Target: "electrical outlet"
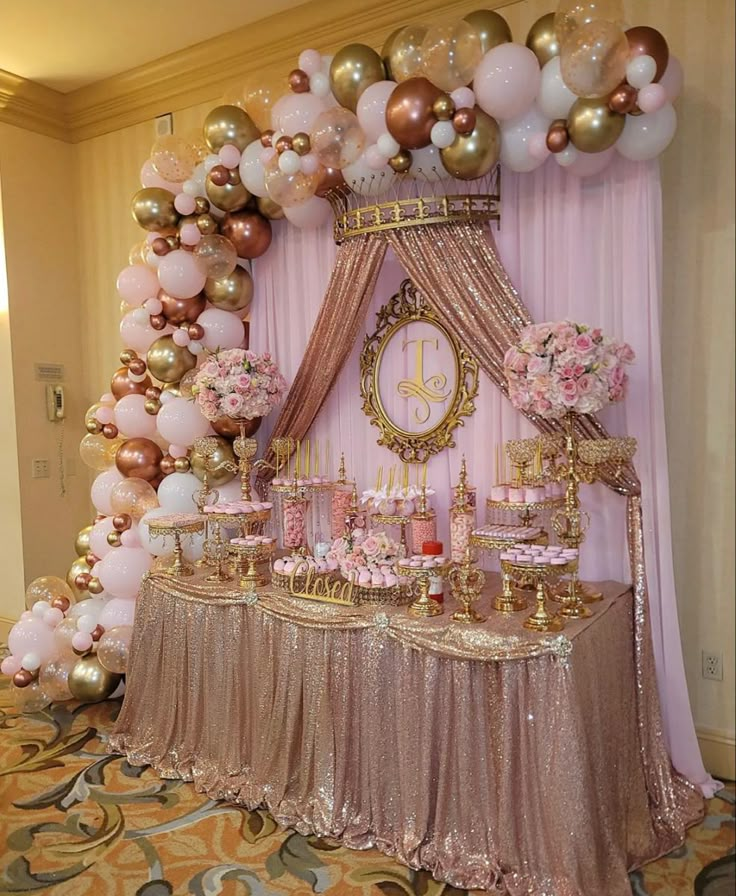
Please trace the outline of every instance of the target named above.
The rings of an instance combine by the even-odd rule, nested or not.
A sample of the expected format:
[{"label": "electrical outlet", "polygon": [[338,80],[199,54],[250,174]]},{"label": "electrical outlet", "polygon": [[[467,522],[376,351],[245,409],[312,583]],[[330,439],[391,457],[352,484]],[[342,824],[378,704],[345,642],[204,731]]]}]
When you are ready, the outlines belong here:
[{"label": "electrical outlet", "polygon": [[36,479],[43,478],[49,478],[49,461],[45,458],[32,459],[32,478]]},{"label": "electrical outlet", "polygon": [[723,680],[722,661],[722,655],[717,653],[709,653],[702,651],[702,678],[707,679],[721,681]]}]

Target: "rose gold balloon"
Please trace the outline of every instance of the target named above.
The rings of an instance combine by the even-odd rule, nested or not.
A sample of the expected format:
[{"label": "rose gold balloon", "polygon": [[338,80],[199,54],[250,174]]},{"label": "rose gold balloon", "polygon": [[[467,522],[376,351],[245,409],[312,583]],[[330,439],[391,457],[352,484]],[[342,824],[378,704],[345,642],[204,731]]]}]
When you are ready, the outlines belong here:
[{"label": "rose gold balloon", "polygon": [[134,382],[127,377],[129,372],[127,367],[123,366],[116,371],[111,380],[110,390],[116,399],[121,399],[127,395],[134,394],[144,395],[147,388],[152,385],[151,379],[147,376],[142,382]]},{"label": "rose gold balloon", "polygon": [[131,373],[137,376],[142,375],[146,373],[146,364],[144,359],[138,357],[133,359],[132,359],[128,365],[128,368]]},{"label": "rose gold balloon", "polygon": [[146,438],[138,437],[127,440],[118,450],[116,457],[116,466],[120,473],[127,477],[143,479],[150,482],[156,479],[160,474],[159,464],[163,456],[161,448],[154,442]]},{"label": "rose gold balloon", "polygon": [[115,515],[113,519],[113,525],[116,531],[121,532],[128,530],[132,524],[132,518],[128,512]]},{"label": "rose gold balloon", "polygon": [[170,475],[175,471],[174,462],[174,458],[169,455],[164,455],[161,461],[160,466],[160,470],[162,474],[166,475]]},{"label": "rose gold balloon", "polygon": [[95,627],[91,633],[90,633],[93,640],[95,642],[99,641],[102,636],[105,632],[104,628],[98,624]]},{"label": "rose gold balloon", "polygon": [[267,129],[261,134],[260,139],[261,143],[264,147],[269,148],[272,146],[272,140],[274,133],[273,129]]},{"label": "rose gold balloon", "polygon": [[295,69],[290,72],[288,79],[289,86],[294,93],[304,93],[310,90],[309,77],[306,72],[300,69]]},{"label": "rose gold balloon", "polygon": [[96,562],[98,562],[100,558],[96,556],[93,552],[89,551],[85,556],[85,561],[90,567],[94,566]]},{"label": "rose gold balloon", "polygon": [[150,326],[155,330],[160,331],[166,328],[167,320],[163,314],[157,314],[155,315],[151,315],[149,319]]},{"label": "rose gold balloon", "polygon": [[116,439],[119,433],[118,427],[113,424],[109,423],[102,426],[102,435],[107,439],[111,440]]},{"label": "rose gold balloon", "polygon": [[291,136],[284,135],[277,140],[275,147],[276,150],[279,154],[284,152],[293,148],[293,144]]},{"label": "rose gold balloon", "polygon": [[563,151],[567,146],[569,142],[569,137],[565,120],[556,120],[549,127],[546,139],[546,144],[551,153],[558,153]]},{"label": "rose gold balloon", "polygon": [[239,257],[250,259],[259,257],[267,251],[271,243],[272,235],[270,222],[258,213],[245,211],[226,214],[222,220],[221,227],[221,234],[231,241],[235,248]]},{"label": "rose gold balloon", "polygon": [[157,387],[153,386],[146,390],[145,397],[149,400],[159,400],[161,393],[161,389]]},{"label": "rose gold balloon", "polygon": [[637,26],[627,30],[625,34],[628,42],[630,54],[629,59],[642,55],[649,55],[656,61],[656,73],[653,82],[658,82],[666,70],[669,59],[669,50],[667,42],[661,33],[655,29],[647,26]]},{"label": "rose gold balloon", "polygon": [[170,296],[163,290],[159,290],[158,297],[162,304],[162,315],[170,324],[177,325],[185,323],[194,323],[206,306],[206,297],[201,293],[191,298],[181,299]]},{"label": "rose gold balloon", "polygon": [[74,581],[75,586],[81,591],[86,590],[92,577],[90,573],[81,573],[75,576]]},{"label": "rose gold balloon", "polygon": [[336,168],[327,167],[323,167],[319,174],[320,179],[316,191],[315,195],[324,198],[326,194],[338,188],[346,188],[346,183],[341,170]]},{"label": "rose gold balloon", "polygon": [[434,104],[443,92],[424,77],[408,79],[395,88],[388,101],[386,108],[386,123],[388,131],[404,149],[418,149],[428,146],[431,142],[431,130],[437,120],[433,110]]},{"label": "rose gold balloon", "polygon": [[213,184],[217,186],[223,186],[228,183],[229,171],[224,165],[215,165],[210,171],[208,176]]},{"label": "rose gold balloon", "polygon": [[475,129],[477,118],[475,111],[470,108],[463,108],[456,111],[452,118],[452,123],[456,133],[467,136]]},{"label": "rose gold balloon", "polygon": [[59,609],[65,614],[71,605],[70,600],[66,597],[54,597],[51,602],[51,606],[54,608]]},{"label": "rose gold balloon", "polygon": [[187,331],[190,339],[197,341],[202,340],[205,334],[204,328],[200,325],[195,323],[188,326]]},{"label": "rose gold balloon", "polygon": [[152,242],[151,247],[154,253],[158,256],[163,256],[167,254],[171,251],[171,249],[166,239],[162,237],[158,237]]},{"label": "rose gold balloon", "polygon": [[622,84],[613,91],[608,100],[609,108],[613,111],[623,115],[629,113],[636,106],[637,89],[627,84]]},{"label": "rose gold balloon", "polygon": [[15,673],[12,680],[14,686],[20,688],[24,688],[30,685],[35,679],[34,673],[24,669],[22,669]]}]

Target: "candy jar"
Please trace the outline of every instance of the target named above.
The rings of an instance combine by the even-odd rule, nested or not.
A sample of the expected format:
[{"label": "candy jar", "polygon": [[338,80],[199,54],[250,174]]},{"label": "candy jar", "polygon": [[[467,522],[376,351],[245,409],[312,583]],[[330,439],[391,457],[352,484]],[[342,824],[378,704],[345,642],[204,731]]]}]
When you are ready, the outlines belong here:
[{"label": "candy jar", "polygon": [[[444,580],[441,574],[430,576],[429,589],[429,597],[441,604],[444,602]],[[442,557],[443,546],[441,542],[431,539],[423,542],[421,546],[421,556],[428,557],[435,559],[445,560]]]},{"label": "candy jar", "polygon": [[284,547],[288,549],[297,549],[307,545],[306,520],[308,502],[299,488],[295,477],[292,490],[283,502],[283,535]]},{"label": "candy jar", "polygon": [[352,498],[352,484],[347,480],[344,453],[341,458],[338,476],[331,498],[331,536],[333,540],[339,538],[344,534],[346,527],[346,520],[350,510]]},{"label": "candy jar", "polygon": [[419,500],[419,506],[417,511],[411,515],[411,538],[412,552],[415,554],[421,553],[423,542],[435,542],[437,533],[436,516],[434,511],[428,507],[426,493],[426,486],[423,485]]},{"label": "candy jar", "polygon": [[475,526],[475,511],[469,501],[467,489],[467,471],[465,458],[463,456],[458,484],[454,490],[454,502],[450,512],[451,555],[453,562],[458,563],[462,561],[469,543],[470,536]]}]

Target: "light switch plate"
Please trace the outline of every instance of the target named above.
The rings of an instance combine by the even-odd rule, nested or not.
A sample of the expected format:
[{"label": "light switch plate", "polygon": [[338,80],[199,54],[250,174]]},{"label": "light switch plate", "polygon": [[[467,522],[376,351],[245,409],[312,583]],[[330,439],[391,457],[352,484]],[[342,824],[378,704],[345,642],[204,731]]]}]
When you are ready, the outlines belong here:
[{"label": "light switch plate", "polygon": [[49,478],[49,461],[45,458],[32,459],[32,478],[36,479],[45,478]]}]

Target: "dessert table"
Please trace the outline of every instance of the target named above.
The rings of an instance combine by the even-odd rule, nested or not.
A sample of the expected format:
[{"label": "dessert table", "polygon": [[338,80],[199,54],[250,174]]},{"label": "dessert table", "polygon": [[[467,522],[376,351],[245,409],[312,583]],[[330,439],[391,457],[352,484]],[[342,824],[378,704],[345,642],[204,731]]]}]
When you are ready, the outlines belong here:
[{"label": "dessert table", "polygon": [[600,582],[603,598],[592,617],[568,622],[562,634],[539,634],[521,627],[527,611],[504,616],[490,609],[500,583],[492,575],[476,608],[489,618],[481,625],[457,625],[446,615],[428,619],[411,619],[403,607],[347,607],[295,598],[268,585],[246,594],[233,584],[209,584],[201,571],[186,580],[158,571],[146,577],[138,600],[125,699],[108,748],[126,754],[133,764],[151,764],[163,777],[184,778],[214,798],[267,808],[280,824],[335,839],[354,849],[376,848],[457,887],[484,888],[514,896],[631,896],[627,872],[675,847],[703,812],[702,798],[672,771],[662,742],[658,703],[649,717],[642,717],[642,690],[655,688],[651,667],[649,642],[635,636],[634,600],[629,586]]}]

